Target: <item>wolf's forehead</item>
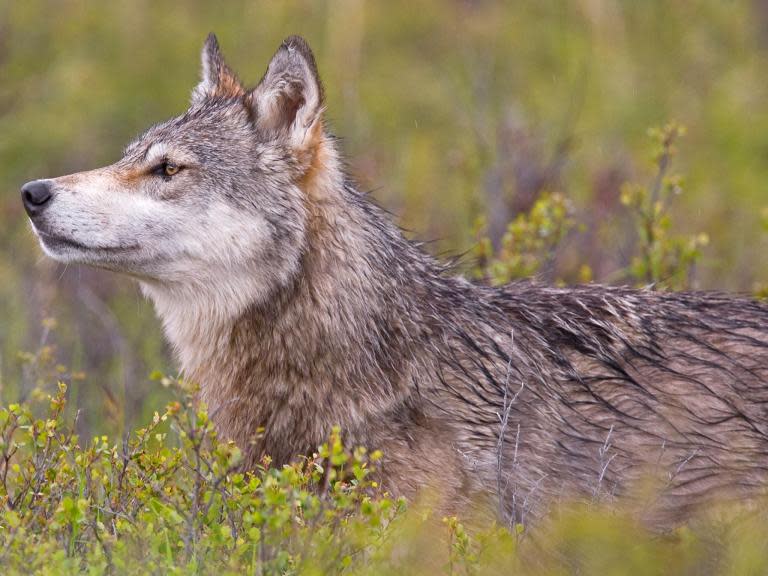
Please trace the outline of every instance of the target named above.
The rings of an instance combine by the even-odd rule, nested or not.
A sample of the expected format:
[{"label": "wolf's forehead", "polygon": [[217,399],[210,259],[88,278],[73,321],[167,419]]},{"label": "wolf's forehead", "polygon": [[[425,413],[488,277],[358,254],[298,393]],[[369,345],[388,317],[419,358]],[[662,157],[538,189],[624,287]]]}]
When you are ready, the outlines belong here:
[{"label": "wolf's forehead", "polygon": [[182,115],[152,126],[125,147],[124,156],[139,160],[146,160],[165,152],[181,149],[192,149],[200,145],[209,145],[217,140],[225,140],[230,138],[236,133],[241,134],[240,129],[248,129],[248,116],[234,106],[225,107],[207,107],[200,109],[191,109]]},{"label": "wolf's forehead", "polygon": [[169,158],[185,151],[191,151],[194,147],[195,137],[180,127],[172,130],[168,123],[157,125],[150,128],[131,142],[124,150],[124,158],[136,162],[154,163]]},{"label": "wolf's forehead", "polygon": [[139,135],[126,146],[124,150],[124,156],[142,160],[147,154],[149,149],[164,142],[166,139],[164,136],[164,128],[168,125],[170,121],[152,126]]}]

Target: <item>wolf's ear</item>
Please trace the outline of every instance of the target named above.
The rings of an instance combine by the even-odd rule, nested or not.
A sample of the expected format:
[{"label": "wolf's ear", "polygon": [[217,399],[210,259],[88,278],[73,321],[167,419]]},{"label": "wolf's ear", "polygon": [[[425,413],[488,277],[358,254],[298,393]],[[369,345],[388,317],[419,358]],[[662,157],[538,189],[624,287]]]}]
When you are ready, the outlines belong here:
[{"label": "wolf's ear", "polygon": [[244,95],[244,90],[237,76],[226,64],[221,53],[216,36],[212,33],[207,37],[201,53],[201,79],[199,83],[193,90],[191,98],[192,104],[198,104],[210,97],[240,97]]},{"label": "wolf's ear", "polygon": [[273,57],[264,76],[259,84],[246,95],[246,103],[251,108],[256,126],[270,136],[286,138],[289,145],[295,148],[304,148],[311,145],[313,139],[322,128],[323,90],[318,74],[314,56],[306,41],[298,36],[291,36],[284,41]]}]

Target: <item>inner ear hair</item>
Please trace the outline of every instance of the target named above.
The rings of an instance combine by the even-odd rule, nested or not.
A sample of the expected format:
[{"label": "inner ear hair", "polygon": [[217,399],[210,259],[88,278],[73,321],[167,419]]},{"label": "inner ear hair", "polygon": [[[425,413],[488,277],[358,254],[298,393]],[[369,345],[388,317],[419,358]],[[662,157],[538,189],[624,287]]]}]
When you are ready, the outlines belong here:
[{"label": "inner ear hair", "polygon": [[315,60],[311,50],[305,40],[297,36],[291,36],[284,41],[270,62],[266,72],[259,85],[247,94],[247,102],[253,112],[256,125],[262,130],[277,135],[285,135],[295,144],[301,143],[314,124],[319,120],[322,113],[324,95]]}]

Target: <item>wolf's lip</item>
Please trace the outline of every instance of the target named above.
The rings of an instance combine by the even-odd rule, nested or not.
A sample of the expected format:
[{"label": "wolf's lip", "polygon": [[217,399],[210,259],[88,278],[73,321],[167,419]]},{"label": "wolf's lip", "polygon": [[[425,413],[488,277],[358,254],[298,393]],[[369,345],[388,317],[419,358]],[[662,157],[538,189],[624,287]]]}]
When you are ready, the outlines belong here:
[{"label": "wolf's lip", "polygon": [[120,252],[138,249],[138,244],[123,245],[115,246],[90,246],[69,238],[37,230],[38,235],[44,244],[49,248],[54,250],[60,248],[72,248],[85,251]]}]

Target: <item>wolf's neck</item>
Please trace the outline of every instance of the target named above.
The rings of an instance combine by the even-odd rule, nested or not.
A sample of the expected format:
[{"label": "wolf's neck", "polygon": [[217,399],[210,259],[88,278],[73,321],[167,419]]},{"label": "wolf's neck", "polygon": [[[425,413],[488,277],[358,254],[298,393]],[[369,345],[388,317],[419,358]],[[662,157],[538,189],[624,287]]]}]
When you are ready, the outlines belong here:
[{"label": "wolf's neck", "polygon": [[216,304],[212,294],[149,290],[187,377],[200,383],[202,397],[218,415],[219,426],[235,439],[244,442],[261,426],[274,438],[263,448],[279,458],[316,446],[336,423],[350,430],[401,403],[412,393],[415,349],[430,326],[429,314],[420,311],[420,304],[428,301],[421,292],[429,291],[424,281],[439,281],[439,272],[431,259],[409,244],[380,211],[355,192],[344,188],[343,182],[321,181],[308,186],[312,215],[307,250],[292,284],[273,294],[267,302],[238,301],[248,290],[248,273],[236,280],[241,286],[227,299]]},{"label": "wolf's neck", "polygon": [[252,303],[253,286],[249,277],[251,271],[227,271],[227,282],[192,285],[177,285],[142,283],[142,291],[153,301],[158,315],[162,320],[165,334],[172,347],[184,376],[199,382],[198,377],[205,367],[213,365],[213,360],[226,352],[231,332],[237,320]]}]

